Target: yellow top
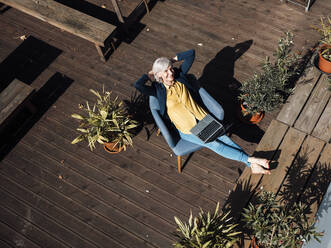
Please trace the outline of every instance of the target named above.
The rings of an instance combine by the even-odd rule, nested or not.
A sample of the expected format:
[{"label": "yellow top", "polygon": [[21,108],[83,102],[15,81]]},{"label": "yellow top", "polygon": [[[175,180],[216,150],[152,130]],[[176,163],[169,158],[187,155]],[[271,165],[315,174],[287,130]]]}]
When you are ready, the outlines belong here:
[{"label": "yellow top", "polygon": [[166,89],[166,99],[167,112],[170,119],[174,124],[179,131],[186,134],[190,134],[190,130],[195,126],[197,122],[196,119],[201,120],[207,115],[207,112],[194,101],[190,93],[183,83],[176,82],[171,86],[165,85]]}]

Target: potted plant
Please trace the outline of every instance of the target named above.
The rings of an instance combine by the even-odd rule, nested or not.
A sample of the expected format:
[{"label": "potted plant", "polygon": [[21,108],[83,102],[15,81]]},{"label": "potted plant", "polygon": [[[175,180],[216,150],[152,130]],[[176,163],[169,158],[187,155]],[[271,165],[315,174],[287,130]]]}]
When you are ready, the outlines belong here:
[{"label": "potted plant", "polygon": [[72,145],[85,140],[88,140],[88,145],[92,151],[96,148],[95,144],[98,143],[103,144],[105,150],[111,153],[116,153],[126,149],[127,146],[132,146],[133,129],[137,127],[136,121],[131,118],[123,106],[123,102],[118,100],[118,96],[114,99],[111,98],[111,92],[105,91],[103,87],[102,94],[92,89],[89,90],[97,97],[96,103],[91,108],[89,103],[86,101],[86,105],[80,104],[79,107],[87,115],[72,114],[72,117],[81,121],[77,130],[82,133],[72,141]]},{"label": "potted plant", "polygon": [[[322,35],[321,44],[318,51],[319,55],[319,59],[318,66],[320,70],[327,73],[331,73],[331,21],[330,17],[326,17],[326,18],[321,17],[320,27],[317,27],[313,26],[313,28],[319,32]],[[324,19],[326,19],[325,23]]]},{"label": "potted plant", "polygon": [[247,208],[244,208],[242,215],[245,226],[253,235],[256,242],[257,247],[262,248],[274,248],[278,247],[287,248],[292,248],[301,247],[304,242],[314,238],[318,241],[322,234],[316,231],[313,225],[314,223],[309,221],[305,213],[306,209],[302,203],[286,204],[281,203],[272,192],[262,191],[257,197],[254,206],[251,202]]},{"label": "potted plant", "polygon": [[265,112],[271,112],[279,106],[292,91],[289,82],[292,77],[298,73],[300,56],[292,53],[293,44],[293,33],[287,32],[285,37],[283,37],[279,40],[277,50],[273,53],[274,59],[273,63],[268,56],[262,64],[261,72],[255,72],[252,77],[243,83],[240,89],[241,92],[239,96],[241,103],[241,108],[239,112],[239,118],[245,122],[254,124],[259,122],[263,117]]},{"label": "potted plant", "polygon": [[219,202],[214,213],[215,214],[205,213],[201,209],[198,216],[193,218],[191,211],[188,223],[183,223],[179,218],[175,217],[175,220],[178,226],[177,232],[173,234],[179,239],[174,245],[174,247],[179,248],[208,248],[231,247],[238,240],[241,233],[236,230],[238,225],[233,222],[231,217],[229,217],[230,212],[224,213],[219,213]]}]

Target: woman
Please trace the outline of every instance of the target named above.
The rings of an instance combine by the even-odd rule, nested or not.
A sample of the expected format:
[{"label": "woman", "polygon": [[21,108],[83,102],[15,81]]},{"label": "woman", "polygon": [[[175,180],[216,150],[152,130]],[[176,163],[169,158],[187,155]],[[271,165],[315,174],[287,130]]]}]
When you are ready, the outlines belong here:
[{"label": "woman", "polygon": [[[155,96],[158,99],[160,107],[160,112],[164,119],[170,119],[178,130],[181,138],[208,148],[222,156],[227,158],[245,163],[255,174],[270,174],[269,167],[269,161],[265,159],[252,157],[248,156],[241,147],[234,143],[227,135],[219,136],[214,142],[204,143],[194,135],[190,133],[190,129],[196,125],[197,121],[201,120],[206,116],[207,112],[194,101],[189,91],[192,87],[188,81],[186,75],[193,63],[195,56],[194,50],[189,50],[178,54],[172,60],[164,57],[158,58],[153,64],[152,70],[148,74],[144,74],[134,85],[142,94]],[[179,69],[173,68],[173,63],[184,60]],[[152,83],[151,86],[145,84],[149,79]]]}]

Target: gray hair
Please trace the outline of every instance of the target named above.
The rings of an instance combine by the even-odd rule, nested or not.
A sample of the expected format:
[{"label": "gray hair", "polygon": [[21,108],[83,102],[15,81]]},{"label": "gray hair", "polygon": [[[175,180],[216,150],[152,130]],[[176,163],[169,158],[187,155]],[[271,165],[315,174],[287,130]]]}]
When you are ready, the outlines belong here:
[{"label": "gray hair", "polygon": [[153,64],[152,70],[154,74],[154,77],[157,82],[162,82],[162,78],[160,76],[159,78],[159,73],[163,72],[167,70],[169,66],[172,66],[173,62],[172,64],[171,60],[165,57],[161,57],[157,59],[156,59],[154,63]]}]

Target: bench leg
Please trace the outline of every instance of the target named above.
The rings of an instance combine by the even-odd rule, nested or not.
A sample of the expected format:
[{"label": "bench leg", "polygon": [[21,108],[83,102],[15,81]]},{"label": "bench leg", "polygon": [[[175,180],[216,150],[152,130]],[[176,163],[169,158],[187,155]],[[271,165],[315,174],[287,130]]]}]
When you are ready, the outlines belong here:
[{"label": "bench leg", "polygon": [[98,46],[100,45],[95,44],[97,50],[101,60],[104,62],[106,62],[105,56],[102,50],[102,47]]},{"label": "bench leg", "polygon": [[146,8],[147,13],[150,14],[149,8],[147,2],[147,0],[143,0],[144,3]]}]

